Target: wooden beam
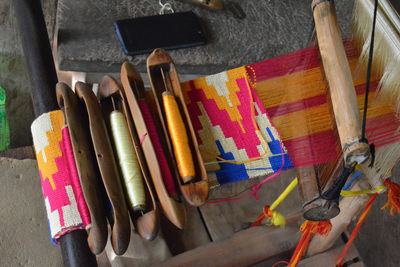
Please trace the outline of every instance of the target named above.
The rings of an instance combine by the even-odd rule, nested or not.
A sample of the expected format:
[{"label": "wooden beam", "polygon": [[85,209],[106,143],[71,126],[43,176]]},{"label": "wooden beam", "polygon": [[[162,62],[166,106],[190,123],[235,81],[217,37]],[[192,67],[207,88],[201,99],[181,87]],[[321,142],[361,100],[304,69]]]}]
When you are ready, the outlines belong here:
[{"label": "wooden beam", "polygon": [[297,213],[287,217],[287,223],[285,228],[281,228],[265,226],[260,226],[241,231],[235,234],[230,239],[212,242],[204,246],[196,248],[171,258],[166,261],[159,264],[158,266],[234,266],[248,266],[265,260],[277,255],[293,250],[301,236],[298,232],[299,228],[298,222],[301,217],[301,213]]},{"label": "wooden beam", "polygon": [[[361,212],[369,198],[369,196],[365,195],[359,195],[361,196],[344,198],[339,202],[339,207],[341,211],[335,218],[331,219],[332,228],[328,236],[315,235],[311,241],[308,248],[307,252],[307,256],[311,256],[322,252],[327,250],[333,246],[336,241],[347,228],[354,218]],[[352,187],[352,191],[367,189],[368,185],[365,179],[361,179]]]}]

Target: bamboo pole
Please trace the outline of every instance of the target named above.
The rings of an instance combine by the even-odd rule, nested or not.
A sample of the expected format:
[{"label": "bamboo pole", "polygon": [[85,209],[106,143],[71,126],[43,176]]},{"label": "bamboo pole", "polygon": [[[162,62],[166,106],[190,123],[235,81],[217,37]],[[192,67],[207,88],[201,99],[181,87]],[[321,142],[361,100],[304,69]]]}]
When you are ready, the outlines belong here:
[{"label": "bamboo pole", "polygon": [[[28,69],[28,73],[30,78],[32,100],[34,108],[35,116],[37,117],[44,113],[58,109],[55,90],[57,82],[57,77],[49,41],[41,6],[41,0],[14,0],[15,11],[18,22],[22,45]],[[96,259],[90,251],[87,241],[87,235],[85,230],[77,230],[64,235],[60,239],[60,243],[64,265],[67,266],[97,266]]]},{"label": "bamboo pole", "polygon": [[356,94],[348,61],[345,52],[337,20],[335,7],[332,1],[328,1],[314,0],[312,3],[317,39],[326,79],[327,79],[337,126],[346,165],[350,165],[355,162],[361,163],[368,159],[370,153],[368,144],[360,142],[361,136],[361,117],[357,101]]},{"label": "bamboo pole", "polygon": [[382,179],[374,170],[370,171],[368,166],[372,158],[368,144],[361,139],[362,134],[361,125],[361,117],[357,101],[356,94],[348,61],[345,52],[337,20],[335,7],[332,1],[313,0],[312,5],[316,31],[320,53],[326,78],[328,82],[331,99],[343,152],[344,160],[346,166],[350,166],[354,163],[360,164],[367,177],[371,187],[375,188],[382,185]]}]

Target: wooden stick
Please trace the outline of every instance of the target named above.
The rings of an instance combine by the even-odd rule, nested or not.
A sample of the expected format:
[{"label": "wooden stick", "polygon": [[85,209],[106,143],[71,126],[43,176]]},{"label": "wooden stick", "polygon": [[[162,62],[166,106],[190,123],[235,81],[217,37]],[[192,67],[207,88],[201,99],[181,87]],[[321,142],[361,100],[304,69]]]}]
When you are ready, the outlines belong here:
[{"label": "wooden stick", "polygon": [[301,215],[299,213],[291,215],[287,219],[287,223],[285,228],[271,227],[262,226],[254,227],[239,232],[235,234],[230,238],[226,240],[213,242],[178,255],[158,265],[161,266],[226,266],[248,266],[263,261],[272,257],[294,249],[301,235],[298,234],[298,221]]},{"label": "wooden stick", "polygon": [[[332,228],[328,236],[315,235],[311,241],[308,248],[306,255],[311,256],[327,250],[333,246],[336,241],[347,228],[355,216],[359,214],[365,205],[369,198],[367,195],[359,195],[361,196],[343,198],[339,204],[341,211],[338,216],[337,216],[331,220]],[[364,180],[359,180],[352,188],[354,191],[368,188],[368,184]]]},{"label": "wooden stick", "polygon": [[299,191],[301,196],[303,200],[303,217],[307,220],[317,221],[321,221],[328,220],[338,215],[340,211],[337,205],[334,201],[328,201],[321,198],[321,186],[319,183],[317,174],[314,166],[305,166],[296,168],[297,175],[299,182]]},{"label": "wooden stick", "polygon": [[[24,53],[27,64],[30,80],[32,100],[36,118],[44,113],[57,109],[57,103],[56,99],[55,88],[57,81],[57,77],[43,14],[40,0],[14,0],[15,13],[18,21],[19,29]],[[90,250],[87,241],[87,235],[85,230],[77,230],[60,237],[60,243],[64,266],[96,266],[96,259]]]},{"label": "wooden stick", "polygon": [[327,81],[328,81],[333,108],[335,116],[346,165],[350,165],[355,162],[361,163],[368,159],[370,155],[369,147],[367,143],[360,142],[361,134],[361,119],[356,94],[353,83],[350,69],[345,52],[337,20],[335,7],[332,1],[326,1],[314,0],[312,3],[315,25],[319,48]]}]

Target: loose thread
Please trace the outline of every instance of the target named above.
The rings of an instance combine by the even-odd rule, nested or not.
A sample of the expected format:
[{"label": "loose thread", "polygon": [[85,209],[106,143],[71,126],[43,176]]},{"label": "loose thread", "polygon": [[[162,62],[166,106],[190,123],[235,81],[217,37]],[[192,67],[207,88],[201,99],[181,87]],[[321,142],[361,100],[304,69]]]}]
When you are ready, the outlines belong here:
[{"label": "loose thread", "polygon": [[143,134],[140,139],[140,144],[141,146],[143,142],[145,137],[149,134],[147,132]]},{"label": "loose thread", "polygon": [[388,193],[388,198],[387,203],[380,209],[384,209],[390,206],[390,212],[391,216],[394,216],[394,214],[397,210],[398,213],[400,213],[400,186],[397,184],[393,182],[391,182],[390,178],[388,178],[384,180],[384,183],[389,190]]},{"label": "loose thread", "polygon": [[375,194],[371,195],[371,196],[364,209],[358,221],[349,238],[349,239],[344,248],[340,254],[337,261],[336,262],[336,266],[342,266],[343,264],[343,260],[349,249],[354,240],[357,235],[371,208],[373,203],[378,195],[376,192]]},{"label": "loose thread", "polygon": [[342,191],[345,190],[349,189],[353,183],[362,173],[361,171],[357,171],[352,177],[350,181],[346,184],[345,185],[342,190]]},{"label": "loose thread", "polygon": [[310,221],[306,220],[302,225],[299,230],[304,233],[303,234],[292,256],[288,265],[290,267],[298,266],[297,265],[307,248],[313,234],[317,233],[317,234],[326,236],[330,233],[332,226],[330,222],[331,221],[319,221],[321,222],[314,221]]},{"label": "loose thread", "polygon": [[387,187],[383,185],[381,186],[380,186],[371,190],[364,190],[354,191],[342,190],[340,194],[344,197],[354,197],[366,194],[374,194],[379,192],[383,190],[386,190],[387,188]]}]

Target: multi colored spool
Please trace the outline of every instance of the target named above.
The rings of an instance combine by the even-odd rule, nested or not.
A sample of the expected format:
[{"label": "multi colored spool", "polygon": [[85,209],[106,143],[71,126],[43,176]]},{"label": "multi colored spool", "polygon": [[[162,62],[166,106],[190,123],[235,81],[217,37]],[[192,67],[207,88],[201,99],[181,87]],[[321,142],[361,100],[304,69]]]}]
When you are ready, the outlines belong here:
[{"label": "multi colored spool", "polygon": [[118,163],[122,176],[123,184],[125,189],[128,202],[133,211],[145,210],[145,195],[142,175],[132,141],[129,134],[127,123],[123,114],[118,111],[113,111],[110,115],[110,121],[112,137],[116,152]]},{"label": "multi colored spool", "polygon": [[179,173],[184,183],[192,180],[195,176],[195,170],[188,137],[186,131],[185,126],[176,101],[174,96],[167,92],[163,92],[163,101],[167,123],[169,132],[171,139]]}]

